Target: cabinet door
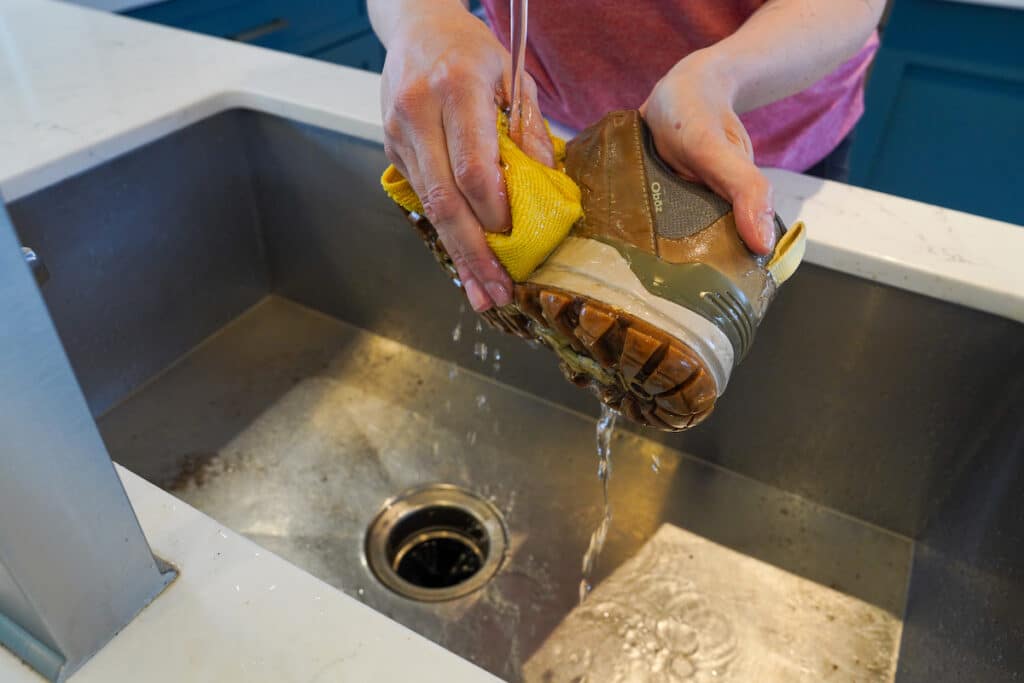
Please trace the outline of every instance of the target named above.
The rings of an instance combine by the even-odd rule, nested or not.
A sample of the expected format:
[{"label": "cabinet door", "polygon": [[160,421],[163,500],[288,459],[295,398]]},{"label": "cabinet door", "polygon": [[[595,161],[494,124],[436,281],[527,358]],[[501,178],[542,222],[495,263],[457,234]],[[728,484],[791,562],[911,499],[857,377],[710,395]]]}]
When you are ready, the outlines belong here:
[{"label": "cabinet door", "polygon": [[1018,197],[1024,189],[1024,43],[1024,11],[933,0],[897,0],[868,84],[866,113],[856,132],[851,159],[851,182],[873,189],[1012,222],[1024,224],[1024,205]]}]

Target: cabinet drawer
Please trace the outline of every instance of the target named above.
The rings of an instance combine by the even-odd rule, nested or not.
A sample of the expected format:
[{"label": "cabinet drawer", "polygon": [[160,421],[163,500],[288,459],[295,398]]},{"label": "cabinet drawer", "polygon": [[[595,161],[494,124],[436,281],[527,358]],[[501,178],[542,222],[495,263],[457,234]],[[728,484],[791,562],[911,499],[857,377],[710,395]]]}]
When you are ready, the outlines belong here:
[{"label": "cabinet drawer", "polygon": [[311,55],[314,58],[369,71],[380,72],[383,67],[385,50],[372,31],[367,31],[357,36],[319,51]]},{"label": "cabinet drawer", "polygon": [[305,54],[365,31],[369,27],[363,0],[250,0],[243,2],[235,0],[171,0],[125,13],[130,16],[224,38],[290,52]]}]

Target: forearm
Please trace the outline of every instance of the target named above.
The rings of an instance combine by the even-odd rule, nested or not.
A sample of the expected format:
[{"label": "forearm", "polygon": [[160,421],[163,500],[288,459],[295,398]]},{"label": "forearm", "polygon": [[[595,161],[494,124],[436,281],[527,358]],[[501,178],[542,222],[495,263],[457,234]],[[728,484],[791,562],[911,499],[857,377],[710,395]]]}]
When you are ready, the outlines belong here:
[{"label": "forearm", "polygon": [[468,10],[468,0],[367,0],[368,12],[372,27],[385,47],[389,47],[391,41],[400,26],[401,22],[427,13],[448,12],[455,11],[464,12]]},{"label": "forearm", "polygon": [[877,25],[885,4],[884,0],[769,0],[746,21],[734,34],[710,47],[695,53],[686,59],[715,74],[739,113],[779,100],[804,89],[832,71],[857,52]]}]

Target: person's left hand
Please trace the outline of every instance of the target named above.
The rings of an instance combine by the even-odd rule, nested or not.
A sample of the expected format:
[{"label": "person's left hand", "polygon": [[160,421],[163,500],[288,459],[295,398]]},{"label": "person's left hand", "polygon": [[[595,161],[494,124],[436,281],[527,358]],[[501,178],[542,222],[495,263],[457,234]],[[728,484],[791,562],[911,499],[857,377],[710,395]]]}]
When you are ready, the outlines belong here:
[{"label": "person's left hand", "polygon": [[658,154],[678,173],[686,179],[703,183],[733,204],[738,232],[751,251],[760,254],[770,253],[774,246],[775,232],[772,185],[754,164],[752,143],[733,106],[734,87],[720,71],[711,67],[697,52],[680,62],[659,81],[640,110],[651,130]]}]

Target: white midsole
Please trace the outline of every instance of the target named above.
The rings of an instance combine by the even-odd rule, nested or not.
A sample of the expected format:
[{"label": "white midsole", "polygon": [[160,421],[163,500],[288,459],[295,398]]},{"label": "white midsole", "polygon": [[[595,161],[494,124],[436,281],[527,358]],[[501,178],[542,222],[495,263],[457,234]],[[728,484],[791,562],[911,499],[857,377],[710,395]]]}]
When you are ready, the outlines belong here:
[{"label": "white midsole", "polygon": [[612,246],[592,239],[568,237],[530,277],[529,282],[558,288],[615,306],[666,332],[689,346],[700,358],[711,373],[719,396],[724,392],[733,367],[734,351],[728,336],[710,321],[692,310],[657,296],[646,289],[634,273],[623,255]]}]

